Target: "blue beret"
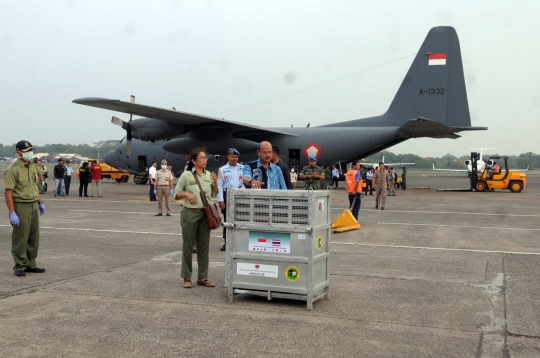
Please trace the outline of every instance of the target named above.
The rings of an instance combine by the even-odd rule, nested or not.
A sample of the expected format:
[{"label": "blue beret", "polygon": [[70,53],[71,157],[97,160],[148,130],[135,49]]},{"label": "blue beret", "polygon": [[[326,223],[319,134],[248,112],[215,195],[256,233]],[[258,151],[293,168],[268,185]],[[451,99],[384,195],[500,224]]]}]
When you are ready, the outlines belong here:
[{"label": "blue beret", "polygon": [[317,158],[314,156],[309,156],[309,160],[313,161],[317,161]]},{"label": "blue beret", "polygon": [[227,154],[234,154],[238,156],[240,156],[240,155],[239,151],[234,148],[229,148]]}]

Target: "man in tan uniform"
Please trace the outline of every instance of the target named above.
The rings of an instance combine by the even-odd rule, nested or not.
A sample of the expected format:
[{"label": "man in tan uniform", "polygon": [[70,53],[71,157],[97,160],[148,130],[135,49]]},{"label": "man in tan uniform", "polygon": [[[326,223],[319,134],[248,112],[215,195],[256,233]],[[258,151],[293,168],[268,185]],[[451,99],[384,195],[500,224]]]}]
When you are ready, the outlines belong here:
[{"label": "man in tan uniform", "polygon": [[43,273],[46,269],[37,267],[36,260],[38,253],[40,232],[39,225],[39,217],[47,212],[39,193],[40,179],[40,168],[32,161],[34,147],[27,141],[21,140],[16,145],[16,154],[18,159],[8,167],[4,174],[5,182],[5,200],[9,213],[9,219],[13,229],[11,251],[15,262],[14,271],[15,276],[20,277],[26,276],[26,272],[37,273]]},{"label": "man in tan uniform", "polygon": [[164,158],[161,162],[161,170],[156,171],[156,177],[154,181],[154,193],[158,198],[158,214],[155,216],[162,216],[162,208],[163,198],[165,197],[167,213],[166,216],[170,216],[170,198],[173,194],[173,176],[171,172],[167,166],[167,162]]},{"label": "man in tan uniform", "polygon": [[375,181],[376,191],[376,210],[381,206],[381,210],[386,210],[384,209],[386,202],[386,198],[389,185],[390,187],[388,178],[389,176],[388,172],[385,170],[384,163],[380,162],[379,165],[379,170],[375,171],[373,179]]}]

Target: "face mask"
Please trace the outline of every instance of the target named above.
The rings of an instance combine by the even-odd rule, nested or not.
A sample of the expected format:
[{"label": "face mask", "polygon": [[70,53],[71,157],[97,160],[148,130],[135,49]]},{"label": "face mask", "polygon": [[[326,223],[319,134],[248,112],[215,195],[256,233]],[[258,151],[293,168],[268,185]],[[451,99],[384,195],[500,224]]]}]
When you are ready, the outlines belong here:
[{"label": "face mask", "polygon": [[167,168],[167,166],[165,165],[163,165],[161,166],[162,170],[166,170]]},{"label": "face mask", "polygon": [[33,158],[33,152],[24,152],[26,153],[22,153],[22,159],[24,159],[26,161],[31,161]]}]

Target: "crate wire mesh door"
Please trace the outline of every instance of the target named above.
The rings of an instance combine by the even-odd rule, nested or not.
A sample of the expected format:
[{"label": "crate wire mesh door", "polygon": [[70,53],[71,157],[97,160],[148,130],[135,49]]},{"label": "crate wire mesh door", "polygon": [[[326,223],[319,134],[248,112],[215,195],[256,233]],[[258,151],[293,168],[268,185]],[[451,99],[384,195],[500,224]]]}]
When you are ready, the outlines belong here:
[{"label": "crate wire mesh door", "polygon": [[236,189],[227,191],[227,202],[228,222],[223,224],[227,229],[227,241],[226,284],[229,289],[229,300],[233,300],[236,294],[245,293],[273,298],[286,298],[307,301],[307,307],[310,311],[315,300],[329,297],[329,242],[331,222],[330,209],[331,192],[326,190],[311,191],[260,190]]},{"label": "crate wire mesh door", "polygon": [[307,198],[292,198],[241,196],[236,196],[234,208],[234,221],[240,223],[260,223],[277,224],[300,225],[308,226],[309,220],[309,203]]}]

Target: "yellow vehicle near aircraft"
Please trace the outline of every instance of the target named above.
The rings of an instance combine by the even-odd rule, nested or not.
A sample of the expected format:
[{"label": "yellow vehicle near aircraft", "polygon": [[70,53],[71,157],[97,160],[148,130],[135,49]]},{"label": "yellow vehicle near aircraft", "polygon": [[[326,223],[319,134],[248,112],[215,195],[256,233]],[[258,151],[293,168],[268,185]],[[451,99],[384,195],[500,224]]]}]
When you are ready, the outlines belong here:
[{"label": "yellow vehicle near aircraft", "polygon": [[[484,191],[498,189],[506,190],[507,189],[517,194],[526,188],[526,174],[519,171],[513,171],[508,169],[508,156],[492,156],[486,163],[486,167],[482,173],[478,175],[478,178],[474,184],[474,190],[481,192]],[[495,161],[500,159],[504,160],[504,168],[500,168],[500,173],[491,173],[488,168],[492,167],[495,163]]]},{"label": "yellow vehicle near aircraft", "polygon": [[[105,163],[101,162],[100,161],[100,165],[102,169],[101,174],[101,179],[112,179],[119,183],[122,182],[124,183],[129,181],[129,179],[134,175],[119,170]],[[92,163],[90,162],[95,162],[98,160],[91,158],[87,158],[87,162]]]}]

